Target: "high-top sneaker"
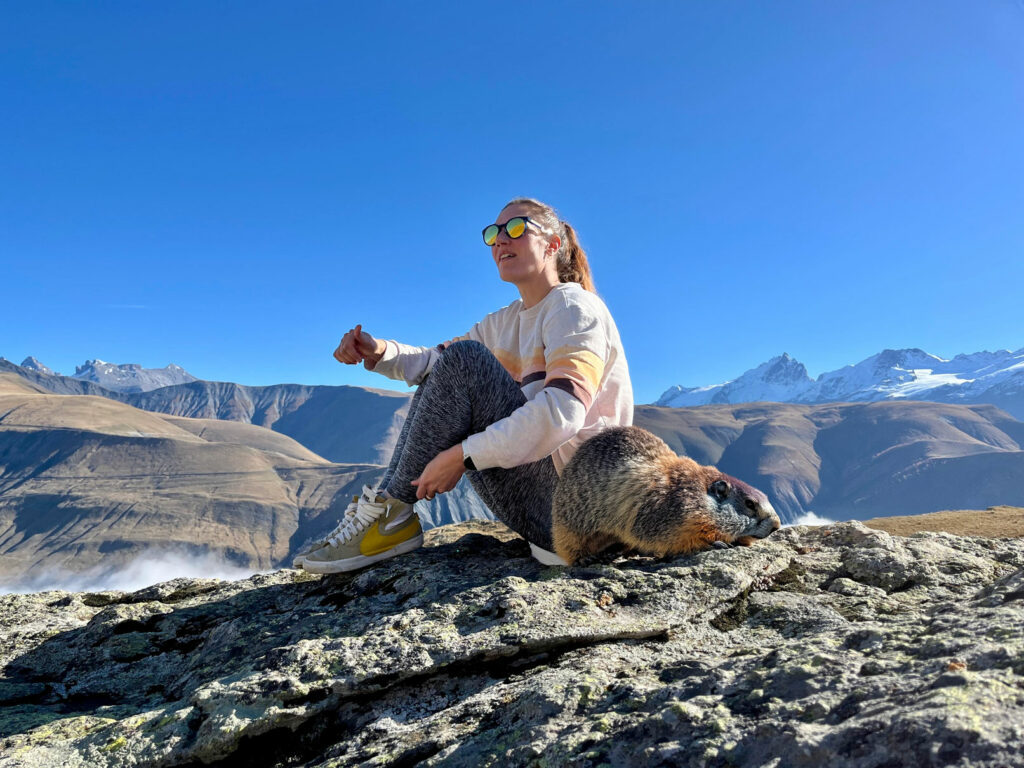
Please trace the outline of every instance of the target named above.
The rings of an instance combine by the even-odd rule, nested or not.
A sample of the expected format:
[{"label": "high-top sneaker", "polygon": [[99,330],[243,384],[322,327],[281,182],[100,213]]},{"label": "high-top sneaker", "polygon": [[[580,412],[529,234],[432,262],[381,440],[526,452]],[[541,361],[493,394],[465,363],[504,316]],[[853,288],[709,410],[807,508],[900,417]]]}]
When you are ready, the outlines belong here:
[{"label": "high-top sneaker", "polygon": [[356,506],[355,512],[324,540],[323,545],[313,549],[302,558],[302,568],[313,573],[335,573],[356,570],[372,564],[419,548],[423,542],[422,530],[413,505],[399,500],[378,496],[369,486],[365,486]]}]

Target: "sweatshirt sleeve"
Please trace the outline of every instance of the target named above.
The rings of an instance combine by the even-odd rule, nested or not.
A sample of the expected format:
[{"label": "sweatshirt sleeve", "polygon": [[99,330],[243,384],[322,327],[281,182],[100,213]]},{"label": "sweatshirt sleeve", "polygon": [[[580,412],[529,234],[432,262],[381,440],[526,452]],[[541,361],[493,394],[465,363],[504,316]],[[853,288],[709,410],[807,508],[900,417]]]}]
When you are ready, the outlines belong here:
[{"label": "sweatshirt sleeve", "polygon": [[422,383],[433,367],[443,350],[456,341],[468,339],[484,341],[483,333],[491,315],[473,326],[467,333],[444,342],[434,347],[426,347],[407,345],[391,340],[385,340],[386,348],[381,359],[371,371],[395,380],[405,381],[410,386],[417,386]]},{"label": "sweatshirt sleeve", "polygon": [[579,303],[570,303],[547,319],[542,330],[545,360],[545,384],[534,397],[507,417],[492,424],[484,431],[470,436],[463,443],[463,451],[471,457],[477,469],[496,467],[510,468],[545,458],[577,434],[582,427],[601,381],[609,351],[607,330],[598,315]]},{"label": "sweatshirt sleeve", "polygon": [[386,340],[386,348],[382,357],[371,370],[392,379],[404,381],[410,386],[416,386],[420,384],[432,368],[440,354],[440,349],[436,347],[423,347],[407,345],[391,340]]}]

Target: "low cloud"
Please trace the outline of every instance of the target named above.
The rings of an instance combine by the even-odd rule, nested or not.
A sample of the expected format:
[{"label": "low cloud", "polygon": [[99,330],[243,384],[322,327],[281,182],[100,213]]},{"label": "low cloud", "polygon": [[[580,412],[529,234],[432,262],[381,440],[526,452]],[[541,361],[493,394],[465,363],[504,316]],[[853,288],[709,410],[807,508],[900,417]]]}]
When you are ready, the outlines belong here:
[{"label": "low cloud", "polygon": [[807,512],[795,518],[791,523],[786,523],[783,527],[799,525],[819,526],[828,525],[836,521],[818,515],[812,512]]},{"label": "low cloud", "polygon": [[241,568],[209,553],[195,554],[176,550],[152,549],[142,553],[128,563],[115,566],[101,565],[79,572],[48,568],[46,572],[0,585],[0,593],[28,593],[56,590],[74,592],[133,591],[176,578],[215,578],[234,580],[246,578],[258,572],[248,568]]}]

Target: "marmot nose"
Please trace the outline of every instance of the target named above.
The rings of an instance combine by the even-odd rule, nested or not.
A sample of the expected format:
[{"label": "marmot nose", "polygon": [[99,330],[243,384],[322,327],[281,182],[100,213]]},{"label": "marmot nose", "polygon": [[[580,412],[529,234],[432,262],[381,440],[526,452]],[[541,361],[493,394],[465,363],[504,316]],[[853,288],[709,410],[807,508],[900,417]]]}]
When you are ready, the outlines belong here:
[{"label": "marmot nose", "polygon": [[761,502],[751,498],[747,498],[745,504],[748,509],[758,520],[773,519],[775,523],[774,530],[778,530],[781,524],[777,514],[769,502],[765,501]]}]

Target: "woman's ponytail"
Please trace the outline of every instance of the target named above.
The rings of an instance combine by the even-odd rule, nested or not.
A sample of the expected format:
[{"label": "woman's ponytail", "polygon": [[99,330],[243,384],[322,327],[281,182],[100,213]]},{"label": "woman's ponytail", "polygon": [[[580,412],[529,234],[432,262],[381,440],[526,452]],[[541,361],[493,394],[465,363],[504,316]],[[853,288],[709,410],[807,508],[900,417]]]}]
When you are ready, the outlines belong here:
[{"label": "woman's ponytail", "polygon": [[558,273],[560,282],[574,282],[579,284],[587,291],[596,292],[588,260],[586,255],[578,240],[575,230],[568,222],[560,221],[560,227],[564,233],[562,237],[562,245],[557,255],[558,261]]}]

